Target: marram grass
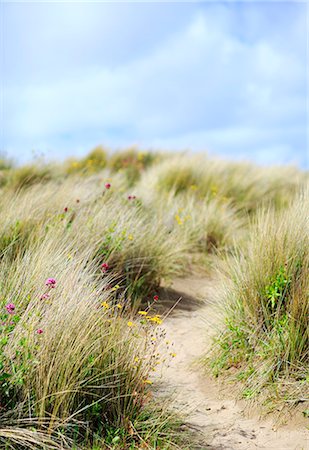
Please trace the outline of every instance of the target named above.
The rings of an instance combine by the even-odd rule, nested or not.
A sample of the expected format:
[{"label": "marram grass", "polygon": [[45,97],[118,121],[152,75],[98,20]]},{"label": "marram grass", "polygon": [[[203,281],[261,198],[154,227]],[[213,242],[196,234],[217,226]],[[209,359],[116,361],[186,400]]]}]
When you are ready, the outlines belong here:
[{"label": "marram grass", "polygon": [[234,377],[245,382],[243,393],[245,397],[252,398],[258,395],[291,405],[308,401],[309,333],[308,323],[309,305],[309,251],[309,238],[308,219],[309,203],[308,190],[304,190],[286,210],[277,212],[271,209],[261,210],[251,229],[246,247],[239,250],[234,257],[229,257],[221,270],[226,275],[220,294],[225,300],[225,328],[217,340],[215,350],[212,356],[212,365],[216,374],[227,368],[227,373],[232,372]]},{"label": "marram grass", "polygon": [[181,419],[168,411],[162,401],[159,406],[152,384],[152,376],[166,351],[161,317],[153,313],[150,304],[157,301],[157,290],[162,282],[166,284],[176,276],[184,276],[197,268],[204,271],[221,259],[221,289],[217,296],[226,304],[226,326],[217,342],[212,365],[217,373],[230,368],[245,382],[244,397],[254,397],[260,394],[291,404],[306,400],[308,356],[308,225],[307,221],[308,193],[301,194],[307,175],[293,168],[262,168],[246,163],[231,163],[199,156],[178,156],[140,151],[134,148],[110,156],[104,148],[98,147],[83,159],[53,165],[40,163],[18,168],[3,160],[0,165],[0,448],[132,449],[189,449],[191,444],[180,430]]}]

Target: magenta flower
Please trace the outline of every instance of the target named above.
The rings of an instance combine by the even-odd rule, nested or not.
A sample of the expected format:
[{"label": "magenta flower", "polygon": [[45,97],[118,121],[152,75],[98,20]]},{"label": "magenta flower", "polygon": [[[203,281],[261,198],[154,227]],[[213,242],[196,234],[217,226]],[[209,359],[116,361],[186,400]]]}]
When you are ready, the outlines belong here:
[{"label": "magenta flower", "polygon": [[106,189],[110,189],[111,188],[111,184],[109,183],[105,183],[105,187]]},{"label": "magenta flower", "polygon": [[136,196],[134,195],[129,195],[128,198],[128,200],[135,200],[136,198]]},{"label": "magenta flower", "polygon": [[54,288],[56,284],[56,280],[53,278],[48,278],[45,283],[45,285],[51,288]]},{"label": "magenta flower", "polygon": [[65,213],[68,212],[68,207],[65,207],[64,210]]},{"label": "magenta flower", "polygon": [[40,328],[36,330],[37,335],[38,334],[42,334],[43,333],[43,329]]},{"label": "magenta flower", "polygon": [[157,295],[156,294],[153,298],[154,301],[158,301],[159,300],[159,296]]},{"label": "magenta flower", "polygon": [[50,294],[46,293],[45,293],[40,296],[40,300],[44,300],[49,298],[50,296]]},{"label": "magenta flower", "polygon": [[10,303],[6,305],[6,308],[9,314],[14,314],[15,310],[15,305],[12,303]]},{"label": "magenta flower", "polygon": [[108,263],[103,263],[101,266],[101,268],[103,272],[107,272],[109,268],[109,267]]}]

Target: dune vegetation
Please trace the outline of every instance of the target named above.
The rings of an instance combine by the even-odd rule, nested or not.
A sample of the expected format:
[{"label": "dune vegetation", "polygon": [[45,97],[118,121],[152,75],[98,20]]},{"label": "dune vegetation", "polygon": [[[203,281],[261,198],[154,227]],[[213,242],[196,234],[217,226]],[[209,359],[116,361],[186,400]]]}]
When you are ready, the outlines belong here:
[{"label": "dune vegetation", "polygon": [[212,354],[206,355],[205,363],[215,376],[232,378],[241,383],[243,396],[265,402],[290,406],[306,400],[308,395],[309,332],[308,328],[309,294],[308,174],[293,167],[259,167],[253,164],[230,162],[199,155],[157,153],[131,148],[111,155],[100,146],[81,159],[70,159],[62,163],[47,163],[40,161],[19,168],[4,158],[0,163],[0,448],[24,449],[190,449],[190,438],[183,430],[183,418],[167,408],[168,399],[157,399],[155,385],[161,381],[154,376],[157,370],[175,356],[165,338],[163,316],[157,313],[159,287],[177,276],[185,276],[197,270],[204,272],[215,271],[221,280],[217,295],[224,317],[223,325],[214,342]]}]

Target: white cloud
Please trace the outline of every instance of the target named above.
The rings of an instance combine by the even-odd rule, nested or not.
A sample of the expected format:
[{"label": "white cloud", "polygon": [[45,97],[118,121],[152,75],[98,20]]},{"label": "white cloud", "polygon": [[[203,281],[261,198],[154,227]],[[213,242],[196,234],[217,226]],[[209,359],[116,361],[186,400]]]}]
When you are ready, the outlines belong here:
[{"label": "white cloud", "polygon": [[[276,158],[286,161],[288,154],[294,154],[294,147],[298,144],[300,154],[305,152],[306,119],[305,114],[305,60],[284,45],[278,47],[278,32],[274,41],[263,36],[248,41],[240,38],[229,21],[230,10],[221,6],[222,17],[197,7],[195,14],[181,30],[168,33],[163,42],[159,39],[155,46],[155,39],[147,52],[137,53],[134,58],[124,58],[123,64],[105,65],[98,57],[97,64],[89,64],[75,72],[65,70],[62,78],[45,77],[41,83],[11,84],[6,91],[5,133],[9,148],[18,148],[22,139],[27,146],[36,146],[49,141],[47,148],[57,145],[69,153],[75,145],[85,147],[93,142],[94,137],[113,146],[134,142],[150,145],[201,148],[210,148],[214,151],[252,156],[254,152],[257,158],[269,159],[264,155],[273,153]],[[80,25],[78,19],[73,36],[77,36]],[[54,32],[50,30],[47,35],[50,40]]]}]

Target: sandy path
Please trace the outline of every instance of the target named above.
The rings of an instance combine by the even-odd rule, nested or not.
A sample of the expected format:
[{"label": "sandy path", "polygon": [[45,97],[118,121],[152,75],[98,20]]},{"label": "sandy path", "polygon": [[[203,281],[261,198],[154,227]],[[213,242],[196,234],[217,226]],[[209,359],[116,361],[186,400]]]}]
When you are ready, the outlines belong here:
[{"label": "sandy path", "polygon": [[[175,280],[171,290],[160,294],[167,299],[162,301],[167,307],[169,300],[171,304],[181,295],[183,299],[165,321],[165,328],[167,332],[167,338],[174,343],[176,356],[167,368],[163,370],[159,384],[161,393],[174,393],[174,408],[188,413],[187,425],[201,435],[198,445],[192,444],[192,449],[218,449],[242,450],[246,449],[309,450],[309,433],[305,426],[305,420],[296,420],[291,418],[288,424],[276,430],[272,421],[260,421],[256,413],[249,418],[244,413],[244,402],[235,401],[235,396],[224,393],[216,381],[201,374],[198,368],[193,364],[205,351],[211,344],[211,336],[214,332],[215,326],[218,321],[215,307],[206,299],[210,297],[210,282],[203,278],[193,277],[189,279]],[[204,299],[202,305],[197,305],[196,299]]]}]

